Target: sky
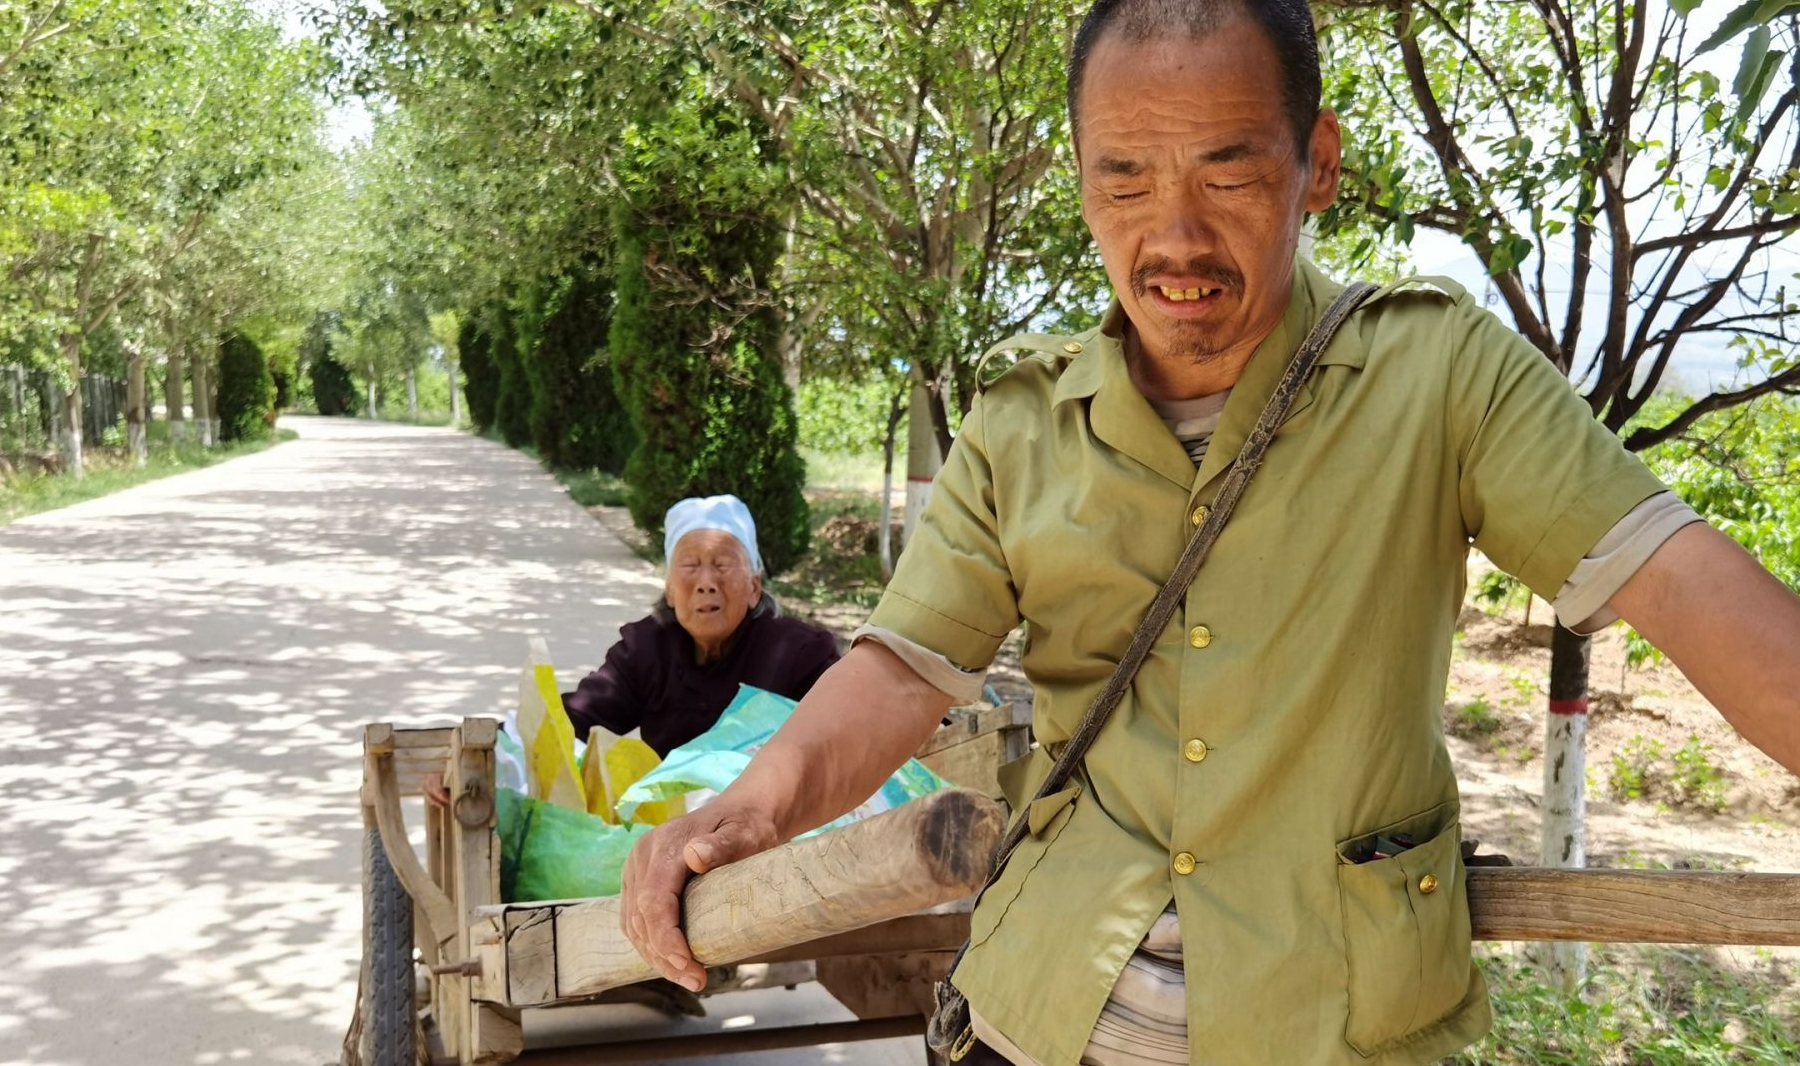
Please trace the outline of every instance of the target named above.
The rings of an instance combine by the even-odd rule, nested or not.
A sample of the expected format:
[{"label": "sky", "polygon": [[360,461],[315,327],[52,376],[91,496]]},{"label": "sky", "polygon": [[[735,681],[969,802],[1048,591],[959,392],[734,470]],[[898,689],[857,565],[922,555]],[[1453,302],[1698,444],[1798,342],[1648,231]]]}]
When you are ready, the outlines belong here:
[{"label": "sky", "polygon": [[[373,125],[370,111],[360,99],[352,99],[328,104],[326,134],[327,142],[333,150],[343,152],[355,144],[367,142],[372,134]],[[305,18],[306,3],[299,0],[252,0],[256,7],[279,19],[287,39],[296,40],[316,36]]]}]

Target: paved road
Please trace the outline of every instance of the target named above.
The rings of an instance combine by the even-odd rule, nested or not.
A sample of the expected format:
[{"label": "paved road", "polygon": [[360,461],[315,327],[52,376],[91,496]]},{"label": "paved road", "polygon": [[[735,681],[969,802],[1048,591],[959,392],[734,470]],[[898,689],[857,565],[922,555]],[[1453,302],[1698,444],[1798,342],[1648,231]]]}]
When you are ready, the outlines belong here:
[{"label": "paved road", "polygon": [[[318,1064],[334,1060],[353,995],[358,945],[358,740],[363,722],[384,718],[426,724],[502,709],[529,634],[545,634],[566,684],[599,659],[620,623],[641,615],[658,587],[654,576],[520,454],[450,431],[317,419],[289,419],[302,438],[253,456],[0,528],[0,910],[10,927],[0,946],[0,1062],[46,1066]],[[843,1020],[848,1016],[815,989],[717,998],[708,1026]],[[712,1060],[733,1066],[922,1062],[916,1040]]]}]

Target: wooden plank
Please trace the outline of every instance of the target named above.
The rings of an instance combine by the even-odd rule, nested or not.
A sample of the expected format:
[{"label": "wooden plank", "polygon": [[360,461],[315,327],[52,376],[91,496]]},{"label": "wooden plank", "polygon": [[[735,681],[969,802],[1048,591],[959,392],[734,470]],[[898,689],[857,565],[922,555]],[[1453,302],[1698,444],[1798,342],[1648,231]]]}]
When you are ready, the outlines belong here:
[{"label": "wooden plank", "polygon": [[909,1016],[930,1017],[935,1004],[934,985],[949,976],[955,956],[955,951],[830,958],[818,960],[816,971],[817,981],[844,1007],[863,1020]]},{"label": "wooden plank", "polygon": [[[447,841],[446,812],[436,805],[428,803],[424,806],[426,849],[425,870],[431,882],[441,888],[447,880],[445,850]],[[415,909],[421,916],[415,918],[415,942],[427,967],[436,966],[442,961],[440,946],[422,915],[423,909],[415,902]]]},{"label": "wooden plank", "polygon": [[470,1054],[466,1060],[470,1066],[504,1066],[517,1060],[524,1050],[521,1015],[519,1011],[483,1003],[471,1003],[473,1036]]},{"label": "wooden plank", "polygon": [[921,758],[921,763],[955,786],[972,789],[993,799],[1000,799],[1004,795],[997,775],[1000,767],[1025,754],[1029,737],[1023,728],[1007,727],[997,731],[988,732],[938,750]]},{"label": "wooden plank", "polygon": [[911,915],[834,936],[794,945],[763,954],[746,961],[759,962],[782,962],[823,959],[847,956],[927,952],[959,949],[968,936],[970,925],[970,914],[967,910],[955,913]]},{"label": "wooden plank", "polygon": [[437,750],[447,758],[452,744],[453,727],[409,728],[396,728],[389,726],[391,733],[394,750],[397,754],[401,753]]},{"label": "wooden plank", "polygon": [[[686,929],[697,958],[706,965],[725,965],[782,948],[911,914],[970,895],[983,884],[1004,824],[1000,808],[989,800],[968,790],[951,790],[924,797],[878,817],[775,849],[693,880],[685,895]],[[583,902],[556,910],[554,989],[559,999],[577,998],[656,976],[619,930],[619,901],[615,898]],[[513,950],[509,941],[507,968],[543,967],[542,953]],[[520,988],[542,989],[549,982],[541,974],[522,974],[517,981]],[[513,1006],[534,1005],[516,998]]]},{"label": "wooden plank", "polygon": [[1476,867],[1468,870],[1468,893],[1475,940],[1548,940],[1630,943],[1726,944],[1762,946],[1800,946],[1800,875],[1636,870],[1561,870],[1521,867]]},{"label": "wooden plank", "polygon": [[[735,1056],[755,1052],[920,1036],[925,1030],[925,1019],[916,1015],[902,1018],[765,1028],[750,1028],[574,1046],[530,1050],[517,1062],[522,1066],[640,1066],[708,1056]],[[831,1054],[827,1058],[843,1061],[842,1054]]]},{"label": "wooden plank", "polygon": [[509,972],[506,963],[506,946],[505,919],[503,915],[484,914],[471,924],[471,933],[475,947],[475,960],[480,968],[471,984],[470,996],[477,1001],[504,1006],[510,1002],[507,986]]},{"label": "wooden plank", "polygon": [[509,912],[505,918],[508,964],[507,1003],[542,1003],[556,999],[555,976],[555,907],[540,910]]},{"label": "wooden plank", "polygon": [[[476,939],[484,927],[480,910],[499,902],[499,856],[495,838],[495,798],[494,745],[498,726],[492,719],[468,718],[453,733],[447,785],[453,803],[445,821],[449,837],[447,872],[453,887],[450,894],[457,911],[455,961],[478,959],[483,953]],[[440,976],[435,1004],[444,1008],[444,1022],[447,1045],[464,1066],[487,1066],[512,1061],[524,1048],[518,1012],[475,1000],[476,985],[486,983],[485,973],[481,978],[452,975]]]},{"label": "wooden plank", "polygon": [[398,789],[402,799],[421,798],[423,781],[428,774],[446,775],[449,761],[447,752],[431,752],[427,753],[411,752],[397,752],[393,755]]},{"label": "wooden plank", "polygon": [[977,705],[953,708],[947,713],[948,722],[932,734],[914,756],[921,759],[943,749],[964,743],[981,735],[1007,728],[1027,726],[1030,721],[1028,708],[1023,714],[1011,704],[996,705]]}]

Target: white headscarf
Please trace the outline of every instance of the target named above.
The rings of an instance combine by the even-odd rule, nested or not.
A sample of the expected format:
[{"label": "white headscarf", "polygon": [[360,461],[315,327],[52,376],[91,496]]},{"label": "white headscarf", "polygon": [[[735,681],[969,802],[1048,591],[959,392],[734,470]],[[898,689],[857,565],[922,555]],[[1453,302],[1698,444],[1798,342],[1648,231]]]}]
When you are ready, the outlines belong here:
[{"label": "white headscarf", "polygon": [[665,515],[665,559],[671,559],[682,536],[698,530],[717,530],[731,535],[743,546],[754,573],[761,574],[763,569],[757,542],[755,522],[747,506],[733,494],[701,498],[688,498],[675,503]]}]

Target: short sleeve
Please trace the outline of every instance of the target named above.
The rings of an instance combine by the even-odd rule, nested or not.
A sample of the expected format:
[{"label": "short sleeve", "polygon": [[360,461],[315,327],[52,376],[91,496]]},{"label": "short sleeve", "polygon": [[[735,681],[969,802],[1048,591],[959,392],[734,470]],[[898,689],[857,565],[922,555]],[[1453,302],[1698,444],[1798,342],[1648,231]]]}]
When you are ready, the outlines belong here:
[{"label": "short sleeve", "polygon": [[985,429],[987,396],[978,396],[935,482],[932,498],[898,563],[894,576],[868,623],[890,631],[944,657],[963,670],[984,670],[1019,620],[1017,594],[1002,550],[991,459]]},{"label": "short sleeve", "polygon": [[1565,376],[1528,342],[1489,313],[1459,302],[1461,338],[1451,372],[1448,401],[1451,429],[1459,462],[1459,500],[1465,530],[1479,550],[1546,600],[1554,598],[1581,559],[1636,505],[1666,489],[1636,456],[1626,451],[1617,436],[1599,423]]}]

